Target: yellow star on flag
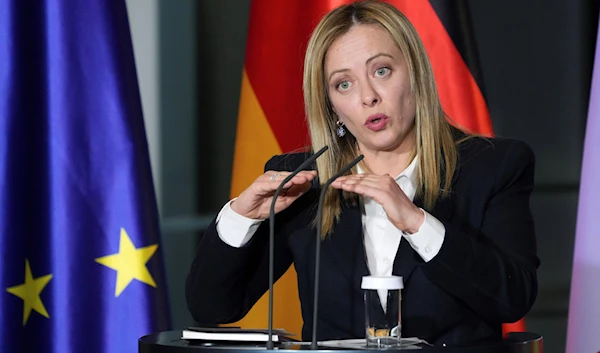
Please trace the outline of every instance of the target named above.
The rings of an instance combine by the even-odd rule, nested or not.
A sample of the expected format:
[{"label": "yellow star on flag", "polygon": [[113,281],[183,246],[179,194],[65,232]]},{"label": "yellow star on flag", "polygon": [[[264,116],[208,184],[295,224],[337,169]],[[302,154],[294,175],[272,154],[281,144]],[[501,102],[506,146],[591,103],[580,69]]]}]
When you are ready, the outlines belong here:
[{"label": "yellow star on flag", "polygon": [[41,292],[54,275],[50,274],[37,278],[33,278],[28,259],[26,259],[25,270],[25,283],[15,286],[7,288],[6,291],[22,299],[24,303],[23,318],[23,327],[26,324],[31,313],[32,309],[49,319],[49,315],[41,300],[40,295]]},{"label": "yellow star on flag", "polygon": [[120,233],[120,237],[119,252],[115,254],[94,259],[101,264],[117,271],[117,277],[115,291],[115,297],[118,297],[133,280],[136,279],[153,287],[157,286],[146,266],[146,264],[158,248],[156,244],[140,248],[135,248],[125,229],[121,228]]}]

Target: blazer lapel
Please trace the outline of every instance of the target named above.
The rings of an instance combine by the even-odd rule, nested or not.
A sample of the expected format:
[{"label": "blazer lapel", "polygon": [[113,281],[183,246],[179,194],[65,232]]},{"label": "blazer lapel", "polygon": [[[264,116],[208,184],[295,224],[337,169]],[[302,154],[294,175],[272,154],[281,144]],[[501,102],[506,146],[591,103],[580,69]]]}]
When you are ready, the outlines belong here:
[{"label": "blazer lapel", "polygon": [[360,283],[362,276],[370,275],[366,262],[366,257],[364,247],[362,225],[362,216],[359,204],[353,206],[347,205],[342,206],[342,211],[339,222],[335,226],[332,234],[327,237],[323,242],[321,246],[323,254],[333,259],[337,264],[347,280],[360,288]]},{"label": "blazer lapel", "polygon": [[394,275],[402,276],[403,278],[404,286],[408,282],[418,263],[423,262],[419,255],[414,251],[406,239],[402,238],[395,258],[392,271]]}]

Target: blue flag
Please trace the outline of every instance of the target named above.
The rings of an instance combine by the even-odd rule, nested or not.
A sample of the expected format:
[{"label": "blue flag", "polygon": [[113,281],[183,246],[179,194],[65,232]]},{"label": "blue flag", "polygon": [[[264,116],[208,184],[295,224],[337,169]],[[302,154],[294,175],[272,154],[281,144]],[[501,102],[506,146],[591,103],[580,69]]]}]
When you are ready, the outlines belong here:
[{"label": "blue flag", "polygon": [[141,335],[169,329],[169,320],[157,212],[126,9],[124,0],[42,0],[36,1],[0,0],[0,352],[137,352],[137,340]]}]

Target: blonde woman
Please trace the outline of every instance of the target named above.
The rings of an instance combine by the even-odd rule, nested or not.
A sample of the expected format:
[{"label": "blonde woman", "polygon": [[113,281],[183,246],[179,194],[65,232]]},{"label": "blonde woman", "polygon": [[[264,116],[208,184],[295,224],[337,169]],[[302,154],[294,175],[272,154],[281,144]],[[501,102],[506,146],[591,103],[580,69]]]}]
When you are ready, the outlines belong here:
[{"label": "blonde woman", "polygon": [[[296,268],[304,323],[302,339],[311,339],[316,204],[320,190],[314,180],[324,181],[361,153],[365,158],[349,175],[338,178],[327,192],[324,211],[318,332],[318,340],[364,337],[364,307],[360,284],[362,275],[402,275],[405,283],[402,306],[402,336],[423,338],[434,344],[456,345],[501,338],[501,323],[517,321],[529,311],[537,295],[537,270],[536,241],[529,201],[533,187],[534,157],[530,148],[520,141],[470,136],[451,126],[441,108],[430,63],[417,33],[406,17],[392,6],[378,1],[366,1],[336,8],[324,17],[314,30],[307,49],[304,71],[304,101],[314,152],[327,144],[330,148],[311,170],[303,171],[285,186],[290,189],[276,200],[275,278],[280,277],[293,262]],[[266,165],[264,174],[224,207],[201,240],[187,280],[186,293],[190,313],[201,323],[225,323],[240,320],[267,289],[268,217],[271,200],[277,185],[310,155],[306,152],[273,157]]]}]

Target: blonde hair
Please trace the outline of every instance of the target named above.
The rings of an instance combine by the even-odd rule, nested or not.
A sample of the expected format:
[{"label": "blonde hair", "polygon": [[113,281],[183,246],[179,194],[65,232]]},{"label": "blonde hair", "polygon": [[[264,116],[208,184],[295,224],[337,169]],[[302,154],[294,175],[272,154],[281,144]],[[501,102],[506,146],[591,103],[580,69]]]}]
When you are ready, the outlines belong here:
[{"label": "blonde hair", "polygon": [[[351,27],[361,24],[378,25],[388,32],[403,54],[408,67],[411,88],[416,102],[415,125],[415,144],[413,155],[418,158],[417,179],[417,195],[423,198],[425,209],[431,210],[439,198],[449,195],[452,179],[456,168],[457,149],[453,134],[453,129],[447,120],[440,103],[432,68],[423,45],[415,29],[406,17],[392,5],[379,1],[367,0],[339,7],[328,13],[315,28],[308,43],[305,59],[303,85],[305,109],[314,152],[328,144],[330,150],[317,160],[317,167],[322,184],[336,173],[336,172],[360,154],[356,140],[350,133],[343,138],[336,137],[336,119],[329,101],[324,66],[327,51],[335,40],[349,31]],[[341,212],[341,194],[346,201],[356,202],[356,196],[331,188],[326,192],[321,233],[325,236],[331,231]]]}]

